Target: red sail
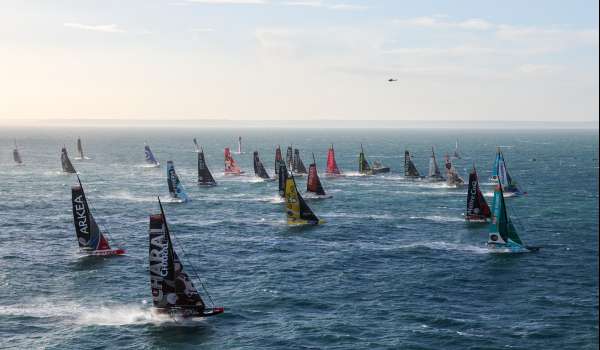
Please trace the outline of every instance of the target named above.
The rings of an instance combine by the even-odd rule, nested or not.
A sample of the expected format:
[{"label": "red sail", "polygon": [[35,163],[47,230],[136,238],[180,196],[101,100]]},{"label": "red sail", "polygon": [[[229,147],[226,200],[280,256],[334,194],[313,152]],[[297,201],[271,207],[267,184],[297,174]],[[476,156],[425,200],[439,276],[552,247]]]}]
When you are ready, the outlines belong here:
[{"label": "red sail", "polygon": [[310,192],[316,193],[318,195],[326,195],[319,178],[318,175],[316,165],[315,163],[311,163],[309,167],[307,183],[307,191]]},{"label": "red sail", "polygon": [[230,149],[228,148],[229,147],[225,148],[224,153],[225,171],[224,169],[225,174],[242,174],[241,170],[232,157]]},{"label": "red sail", "polygon": [[328,152],[327,161],[327,167],[326,174],[329,175],[341,175],[341,172],[336,163],[334,150],[333,145],[329,148]]}]

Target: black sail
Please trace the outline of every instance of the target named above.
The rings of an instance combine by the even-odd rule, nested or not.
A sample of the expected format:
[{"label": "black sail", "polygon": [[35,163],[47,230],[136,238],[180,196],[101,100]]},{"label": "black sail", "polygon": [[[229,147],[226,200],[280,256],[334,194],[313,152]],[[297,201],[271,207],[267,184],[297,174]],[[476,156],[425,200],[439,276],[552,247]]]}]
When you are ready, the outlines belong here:
[{"label": "black sail", "polygon": [[281,149],[278,145],[275,152],[275,157],[274,170],[276,175],[278,174],[279,170],[279,166],[281,162],[283,162],[281,151]]},{"label": "black sail", "polygon": [[63,172],[70,173],[76,173],[76,171],[68,156],[67,151],[65,147],[63,147],[61,151],[61,163]]},{"label": "black sail", "polygon": [[279,164],[278,179],[278,183],[279,193],[281,197],[285,197],[285,193],[286,181],[288,177],[288,171],[286,166],[284,162],[280,162]]},{"label": "black sail", "polygon": [[80,138],[78,138],[77,141],[77,149],[79,156],[83,161],[84,158],[84,154],[82,146],[82,143]]},{"label": "black sail", "polygon": [[78,243],[80,248],[87,250],[103,250],[110,249],[108,242],[101,232],[99,227],[92,215],[83,189],[80,182],[79,185],[72,187],[72,205],[75,229]]},{"label": "black sail", "polygon": [[203,185],[211,186],[217,184],[207,166],[202,148],[200,148],[197,153],[198,161],[198,184]]},{"label": "black sail", "polygon": [[184,270],[182,263],[174,249],[164,213],[161,205],[161,214],[150,215],[149,234],[149,247],[150,279],[154,307],[167,311],[174,309],[182,310],[189,316],[201,315],[205,308],[205,304],[197,290],[188,275]]},{"label": "black sail", "polygon": [[412,178],[418,178],[421,176],[416,168],[416,167],[412,161],[410,154],[408,150],[406,150],[405,153],[404,167],[405,169],[405,177]]},{"label": "black sail", "polygon": [[254,151],[253,156],[254,169],[255,175],[261,178],[266,179],[270,179],[270,178],[263,165],[259,158],[258,151]]},{"label": "black sail", "polygon": [[470,220],[477,219],[483,219],[491,217],[491,211],[480,189],[478,180],[478,176],[475,168],[474,167],[469,176],[469,180],[467,196],[467,202],[466,219]]},{"label": "black sail", "polygon": [[294,173],[301,174],[307,174],[307,170],[300,156],[300,152],[298,148],[294,150],[293,159],[293,165],[292,170]]},{"label": "black sail", "polygon": [[290,145],[287,149],[286,156],[286,166],[293,171],[294,170],[293,161],[293,150],[291,146]]}]

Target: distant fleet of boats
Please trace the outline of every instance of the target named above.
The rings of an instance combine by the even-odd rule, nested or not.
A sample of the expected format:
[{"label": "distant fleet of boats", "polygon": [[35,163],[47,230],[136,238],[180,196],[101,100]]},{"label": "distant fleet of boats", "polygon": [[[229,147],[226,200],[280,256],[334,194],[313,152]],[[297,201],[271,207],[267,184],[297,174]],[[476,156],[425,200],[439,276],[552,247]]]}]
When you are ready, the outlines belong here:
[{"label": "distant fleet of boats", "polygon": [[[183,264],[175,251],[160,198],[157,199],[161,213],[150,215],[149,232],[149,246],[150,279],[154,306],[157,311],[176,317],[204,317],[222,313],[225,309],[215,306],[210,299],[211,307],[207,305],[183,268]],[[525,245],[519,236],[506,204],[505,197],[521,196],[526,194],[509,173],[503,153],[498,146],[490,180],[496,185],[491,208],[487,203],[480,187],[479,177],[474,163],[469,175],[467,186],[465,220],[470,223],[489,223],[489,229],[487,246],[494,252],[520,253],[534,251],[540,248]],[[309,206],[297,187],[296,178],[307,176],[306,191],[304,195],[311,199],[333,197],[326,192],[320,180],[314,154],[307,170],[301,158],[300,149],[287,146],[285,161],[282,156],[281,147],[277,146],[275,150],[274,176],[269,175],[257,151],[253,152],[254,175],[266,181],[278,181],[278,194],[284,199],[287,224],[291,226],[320,225],[324,223]],[[126,254],[124,249],[110,247],[108,236],[108,231],[100,227],[93,217],[78,174],[77,183],[71,189],[75,232],[80,251],[87,256],[105,256]],[[408,149],[404,154],[404,178],[411,181],[444,182],[450,187],[461,188],[465,183],[454,166],[450,156],[445,156],[445,178],[441,172],[432,146],[427,176],[422,176],[415,165]],[[176,172],[174,162],[170,160],[166,164],[168,190],[172,202],[188,202],[190,198]],[[217,184],[207,164],[203,149],[194,137],[193,141],[197,155],[197,184],[201,186],[213,186]],[[372,166],[367,159],[361,143],[358,158],[358,173],[369,176],[391,172],[390,168],[375,160]],[[245,174],[234,159],[229,147],[224,148],[224,164],[223,175],[238,176]],[[345,176],[336,161],[334,146],[328,148],[325,176],[333,178]],[[65,147],[61,149],[61,166],[64,173],[77,174]],[[146,166],[159,168],[160,164],[148,144],[144,144]],[[24,164],[15,139],[13,153],[14,162],[19,165]],[[77,138],[77,160],[91,159],[84,155],[82,142]],[[452,159],[461,159],[457,140]],[[243,154],[241,137],[239,137],[237,155]],[[202,283],[196,273],[196,278]]]}]

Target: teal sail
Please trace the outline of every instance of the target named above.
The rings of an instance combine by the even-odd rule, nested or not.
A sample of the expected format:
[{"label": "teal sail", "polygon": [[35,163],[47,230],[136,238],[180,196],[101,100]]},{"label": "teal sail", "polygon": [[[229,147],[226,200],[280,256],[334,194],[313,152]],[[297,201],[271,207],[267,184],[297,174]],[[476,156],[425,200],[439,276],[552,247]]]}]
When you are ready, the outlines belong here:
[{"label": "teal sail", "polygon": [[524,252],[537,250],[539,248],[529,247],[525,246],[518,234],[516,229],[508,213],[504,197],[503,187],[500,181],[499,181],[494,194],[494,200],[493,217],[489,229],[489,236],[487,244],[491,248],[511,252]]},{"label": "teal sail", "polygon": [[494,168],[492,174],[492,181],[500,181],[503,187],[504,192],[509,196],[518,196],[526,194],[520,187],[517,182],[513,179],[508,171],[505,160],[503,154],[498,147]]},{"label": "teal sail", "polygon": [[168,160],[167,163],[167,180],[169,191],[171,198],[181,200],[179,201],[186,202],[190,200],[175,170],[173,161]]}]

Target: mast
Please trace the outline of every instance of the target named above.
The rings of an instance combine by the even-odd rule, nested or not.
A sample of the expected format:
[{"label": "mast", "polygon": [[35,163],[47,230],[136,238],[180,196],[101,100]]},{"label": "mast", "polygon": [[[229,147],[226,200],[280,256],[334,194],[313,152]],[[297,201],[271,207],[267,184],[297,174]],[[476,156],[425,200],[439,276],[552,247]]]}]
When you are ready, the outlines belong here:
[{"label": "mast", "polygon": [[238,154],[242,154],[242,138],[240,135],[238,138]]},{"label": "mast", "polygon": [[167,163],[167,182],[171,198],[179,199],[184,202],[188,202],[189,198],[175,170],[173,161],[169,160]]},{"label": "mast", "polygon": [[207,166],[205,159],[204,153],[202,147],[198,146],[197,142],[195,142],[196,147],[198,151],[197,156],[198,180],[198,185],[212,186],[216,185],[216,182]]},{"label": "mast", "polygon": [[518,235],[513,223],[508,214],[503,191],[502,184],[499,180],[494,193],[494,214],[490,226],[488,244],[495,245],[502,244],[523,246],[523,243]]},{"label": "mast", "polygon": [[315,157],[313,152],[312,156],[313,162],[309,166],[308,176],[307,181],[307,192],[312,192],[318,195],[322,196],[326,195],[321,183],[318,175]]},{"label": "mast", "polygon": [[64,147],[61,150],[61,164],[63,172],[68,173],[76,173],[76,171],[68,156],[67,152],[66,147],[62,146]]}]

